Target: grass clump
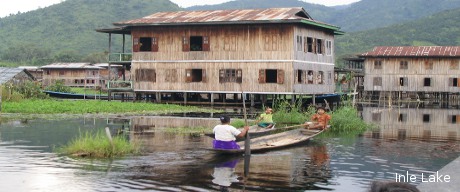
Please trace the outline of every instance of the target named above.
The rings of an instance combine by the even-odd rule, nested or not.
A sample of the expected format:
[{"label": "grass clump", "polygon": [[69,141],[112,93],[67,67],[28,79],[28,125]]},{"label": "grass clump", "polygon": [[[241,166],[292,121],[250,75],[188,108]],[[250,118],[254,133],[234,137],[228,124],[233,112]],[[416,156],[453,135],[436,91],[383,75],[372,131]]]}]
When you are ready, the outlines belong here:
[{"label": "grass clump", "polygon": [[25,99],[19,102],[4,102],[2,108],[3,112],[8,113],[37,114],[86,114],[109,113],[118,114],[116,113],[148,114],[159,114],[170,113],[193,112],[206,112],[211,110],[190,106],[185,106],[165,104],[144,103],[122,102],[111,101],[111,102],[99,100],[55,100],[49,99],[39,100]]},{"label": "grass clump", "polygon": [[133,142],[129,142],[125,137],[119,136],[113,137],[113,147],[104,131],[99,131],[95,133],[87,132],[81,134],[78,138],[74,139],[68,144],[57,150],[60,154],[82,157],[106,158],[111,157],[119,157],[124,156],[130,154],[140,154],[140,144]]},{"label": "grass clump", "polygon": [[364,133],[368,129],[373,127],[372,125],[366,122],[358,116],[358,111],[356,108],[349,106],[344,106],[332,112],[332,117],[330,122],[329,123],[331,126],[329,133],[330,132],[337,135],[356,135]]},{"label": "grass clump", "polygon": [[277,100],[274,104],[274,109],[273,120],[275,123],[282,124],[302,124],[310,119],[310,118],[315,112],[315,108],[312,106],[310,106],[304,110],[302,108],[302,102],[303,101],[299,100],[294,104],[290,104],[288,101],[284,100]]}]

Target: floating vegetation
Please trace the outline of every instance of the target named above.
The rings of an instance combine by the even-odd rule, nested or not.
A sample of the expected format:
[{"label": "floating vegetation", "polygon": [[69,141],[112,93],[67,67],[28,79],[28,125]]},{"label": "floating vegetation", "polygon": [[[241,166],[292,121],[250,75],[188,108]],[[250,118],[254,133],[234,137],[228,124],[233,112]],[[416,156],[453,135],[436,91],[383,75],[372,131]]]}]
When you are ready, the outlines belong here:
[{"label": "floating vegetation", "polygon": [[107,135],[102,131],[95,132],[85,132],[80,134],[78,138],[74,139],[68,144],[56,150],[61,154],[79,157],[105,158],[115,157],[119,157],[124,156],[130,154],[140,154],[140,144],[136,142],[130,141],[122,136],[114,136],[111,143]]},{"label": "floating vegetation", "polygon": [[132,102],[125,102],[93,100],[66,100],[38,99],[33,100],[29,99],[25,99],[19,102],[3,102],[2,112],[7,113],[37,114],[83,114],[110,113],[114,114],[118,113],[145,114],[160,114],[171,113],[194,112],[208,112],[213,111],[210,109],[189,106],[185,106],[166,104],[143,103],[139,102],[134,103]]}]

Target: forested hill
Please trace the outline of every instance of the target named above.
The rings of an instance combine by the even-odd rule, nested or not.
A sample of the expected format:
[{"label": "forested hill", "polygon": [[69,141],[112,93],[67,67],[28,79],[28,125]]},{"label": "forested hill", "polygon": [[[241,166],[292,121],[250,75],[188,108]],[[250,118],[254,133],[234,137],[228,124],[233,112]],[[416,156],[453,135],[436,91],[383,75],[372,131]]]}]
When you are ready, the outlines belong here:
[{"label": "forested hill", "polygon": [[297,0],[236,0],[218,5],[198,6],[191,7],[186,9],[193,10],[231,9],[257,8],[278,7],[303,7],[314,19],[339,26],[344,31],[348,32],[359,31],[378,28],[422,18],[446,10],[460,8],[460,0],[362,0],[347,6],[333,7],[328,7],[320,5],[312,4]]},{"label": "forested hill", "polygon": [[3,60],[10,60],[10,62],[22,62],[26,61],[30,64],[45,64],[54,60],[67,61],[71,61],[85,57],[90,53],[107,51],[108,35],[95,32],[95,28],[112,27],[113,22],[131,19],[146,16],[159,11],[175,11],[180,9],[177,5],[167,0],[67,0],[61,3],[29,12],[14,15],[0,19],[0,52]]},{"label": "forested hill", "polygon": [[449,46],[460,46],[460,9],[446,11],[417,20],[401,24],[394,25],[387,27],[366,31],[350,33],[336,37],[336,55],[340,56],[347,55],[353,55],[371,50],[375,46],[428,46],[432,45]]}]

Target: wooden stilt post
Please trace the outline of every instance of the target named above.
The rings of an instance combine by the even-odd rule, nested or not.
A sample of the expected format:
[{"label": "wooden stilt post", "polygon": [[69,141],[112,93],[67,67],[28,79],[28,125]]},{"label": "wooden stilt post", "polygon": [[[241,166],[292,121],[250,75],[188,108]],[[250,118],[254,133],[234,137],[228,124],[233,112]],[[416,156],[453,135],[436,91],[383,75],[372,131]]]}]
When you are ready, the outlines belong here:
[{"label": "wooden stilt post", "polygon": [[187,105],[187,92],[185,92],[183,93],[184,105]]},{"label": "wooden stilt post", "polygon": [[212,93],[211,92],[210,97],[211,106],[214,106],[214,94]]},{"label": "wooden stilt post", "polygon": [[316,96],[314,93],[312,96],[312,100],[314,107],[316,104]]},{"label": "wooden stilt post", "polygon": [[255,105],[254,98],[254,94],[250,94],[250,97],[251,107],[254,107]]}]

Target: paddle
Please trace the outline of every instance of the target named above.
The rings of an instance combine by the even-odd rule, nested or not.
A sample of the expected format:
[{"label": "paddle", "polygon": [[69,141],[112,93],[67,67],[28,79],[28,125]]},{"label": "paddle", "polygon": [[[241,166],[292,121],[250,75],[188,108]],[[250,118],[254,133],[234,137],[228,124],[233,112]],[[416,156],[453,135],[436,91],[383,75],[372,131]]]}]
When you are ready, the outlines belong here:
[{"label": "paddle", "polygon": [[[250,148],[250,137],[248,132],[247,130],[245,137],[245,141],[244,145],[245,151],[245,156],[249,156],[251,155]],[[243,112],[245,124],[245,126],[248,126],[247,118],[246,107],[244,93],[242,90],[242,94],[243,106]]]}]

